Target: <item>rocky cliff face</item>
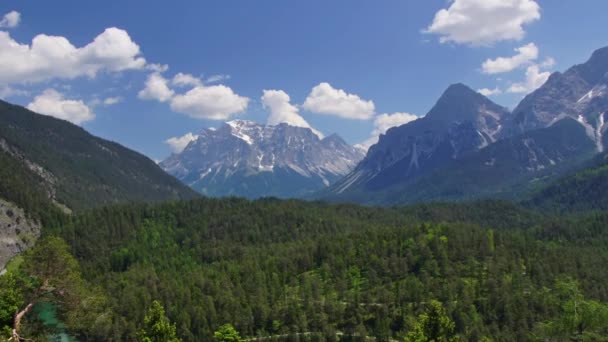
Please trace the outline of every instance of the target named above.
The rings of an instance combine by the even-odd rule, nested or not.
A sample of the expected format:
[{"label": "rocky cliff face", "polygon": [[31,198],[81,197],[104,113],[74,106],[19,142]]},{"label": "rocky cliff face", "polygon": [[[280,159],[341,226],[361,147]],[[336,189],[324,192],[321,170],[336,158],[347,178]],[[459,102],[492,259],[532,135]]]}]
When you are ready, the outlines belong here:
[{"label": "rocky cliff face", "polygon": [[9,260],[16,255],[31,247],[39,236],[40,232],[40,228],[38,224],[33,222],[26,217],[22,209],[7,201],[0,199],[0,272],[3,270]]},{"label": "rocky cliff face", "polygon": [[514,135],[536,129],[547,127],[566,117],[573,118],[585,127],[588,136],[595,141],[599,153],[604,150],[605,143],[606,115],[608,111],[608,47],[595,51],[586,63],[574,66],[563,73],[554,73],[544,85],[529,95],[520,103],[506,122],[507,130],[505,131],[507,135]]},{"label": "rocky cliff face", "polygon": [[339,136],[334,135],[321,139],[310,129],[281,124],[275,126],[258,124],[254,122],[242,120],[235,120],[226,123],[217,129],[205,129],[200,132],[196,141],[191,142],[181,153],[172,155],[160,164],[162,168],[203,194],[214,196],[224,196],[233,195],[254,198],[267,196],[290,197],[300,197],[326,187],[339,178],[350,172],[363,156],[361,151],[347,144]]},{"label": "rocky cliff face", "polygon": [[476,151],[495,142],[502,128],[501,119],[508,114],[507,110],[462,84],[457,84],[449,87],[426,116],[403,126],[393,128],[380,138],[378,143],[370,148],[366,157],[352,173],[332,188],[339,193],[353,187],[364,186],[369,189],[377,190],[403,180],[414,178],[445,165],[451,161]]}]

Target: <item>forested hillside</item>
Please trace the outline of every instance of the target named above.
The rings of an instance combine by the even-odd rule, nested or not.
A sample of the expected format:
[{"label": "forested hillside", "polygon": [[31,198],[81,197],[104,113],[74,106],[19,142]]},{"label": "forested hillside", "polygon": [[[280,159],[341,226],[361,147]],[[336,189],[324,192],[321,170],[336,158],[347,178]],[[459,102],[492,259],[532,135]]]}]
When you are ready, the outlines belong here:
[{"label": "forested hillside", "polygon": [[[295,339],[333,340],[341,336],[369,336],[381,341],[393,339],[426,340],[416,339],[433,333],[424,328],[429,317],[442,316],[442,337],[466,340],[527,340],[600,338],[608,333],[608,272],[604,266],[608,261],[608,240],[605,230],[608,219],[606,214],[556,218],[544,217],[502,202],[433,205],[388,209],[292,201],[262,200],[253,202],[237,199],[214,200],[207,199],[158,205],[128,205],[105,208],[76,215],[47,229],[45,234],[63,237],[80,264],[84,283],[98,285],[103,294],[95,310],[106,313],[93,330],[78,324],[71,330],[78,336],[93,340],[137,341],[148,308],[157,300],[163,305],[177,335],[186,341],[210,340],[215,332],[229,333],[232,325],[243,338],[270,336]],[[27,316],[25,327],[35,326],[35,316]],[[59,312],[68,320],[74,308]]]},{"label": "forested hillside", "polygon": [[44,211],[48,200],[66,206],[72,210],[80,210],[97,206],[130,201],[156,201],[193,198],[197,196],[194,192],[164,172],[150,159],[118,144],[94,137],[81,128],[65,121],[34,113],[22,107],[0,101],[0,155],[2,168],[0,180],[0,195],[33,213]]},{"label": "forested hillside", "polygon": [[537,191],[532,194],[531,198],[524,202],[526,206],[537,208],[540,210],[552,212],[575,211],[602,210],[608,209],[608,194],[606,190],[608,187],[608,154],[604,153],[595,157],[586,167],[560,179]]}]

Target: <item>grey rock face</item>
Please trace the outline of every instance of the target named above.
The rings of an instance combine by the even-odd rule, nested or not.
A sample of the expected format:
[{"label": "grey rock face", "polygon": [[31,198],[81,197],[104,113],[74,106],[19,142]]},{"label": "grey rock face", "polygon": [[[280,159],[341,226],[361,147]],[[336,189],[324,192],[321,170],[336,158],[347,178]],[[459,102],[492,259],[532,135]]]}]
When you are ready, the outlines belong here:
[{"label": "grey rock face", "polygon": [[369,151],[366,157],[355,170],[328,190],[323,197],[332,200],[344,200],[380,204],[409,203],[422,200],[455,200],[495,194],[509,196],[524,190],[533,182],[557,176],[605,149],[607,143],[605,122],[608,111],[608,47],[596,51],[586,63],[575,66],[563,73],[554,73],[543,86],[526,97],[513,112],[509,112],[468,88],[459,84],[449,87],[430,112],[423,118],[390,130]]},{"label": "grey rock face", "polygon": [[449,87],[436,104],[426,116],[403,126],[392,128],[380,138],[378,143],[370,148],[367,155],[354,171],[331,189],[339,194],[350,188],[364,185],[370,189],[377,190],[403,180],[415,178],[460,157],[476,151],[495,142],[502,128],[501,119],[508,114],[507,110],[462,84],[456,84]]},{"label": "grey rock face", "polygon": [[574,66],[563,73],[554,73],[544,85],[529,95],[520,103],[506,122],[506,135],[514,135],[536,129],[547,127],[566,117],[576,119],[587,131],[587,135],[596,142],[598,151],[602,152],[604,148],[605,116],[608,111],[608,47],[596,50],[586,63]]},{"label": "grey rock face", "polygon": [[323,188],[352,170],[364,155],[361,151],[347,144],[337,134],[321,139],[310,129],[281,124],[275,126],[258,124],[254,122],[242,120],[235,120],[226,123],[217,129],[205,129],[200,132],[197,140],[192,142],[179,154],[174,154],[160,164],[162,168],[196,190],[211,196],[222,196],[233,195],[253,198],[267,196],[290,197],[299,197]]},{"label": "grey rock face", "polygon": [[26,217],[22,209],[11,203],[4,200],[0,199],[0,270],[3,270],[7,263],[11,258],[32,246],[40,235],[40,229],[39,225],[33,222]]}]

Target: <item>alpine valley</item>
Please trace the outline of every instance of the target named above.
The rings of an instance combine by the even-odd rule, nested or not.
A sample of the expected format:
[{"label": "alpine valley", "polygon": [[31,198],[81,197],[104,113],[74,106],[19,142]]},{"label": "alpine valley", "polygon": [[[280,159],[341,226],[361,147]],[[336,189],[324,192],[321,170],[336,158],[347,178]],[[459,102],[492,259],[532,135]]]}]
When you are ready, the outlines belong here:
[{"label": "alpine valley", "polygon": [[[516,49],[518,55],[485,61],[497,69],[521,71],[525,67],[541,68],[542,78],[513,110],[499,105],[464,84],[450,85],[422,118],[403,112],[381,113],[392,99],[372,96],[380,105],[359,96],[375,86],[382,94],[398,88],[385,85],[380,70],[388,70],[393,81],[420,86],[416,74],[441,83],[445,68],[482,55],[468,46],[509,40],[538,39],[541,25],[526,29],[541,17],[540,6],[535,0],[492,1],[482,0],[360,2],[305,2],[268,1],[214,2],[194,1],[106,4],[52,1],[15,1],[29,10],[20,28],[20,12],[12,11],[0,19],[0,97],[31,101],[26,107],[0,101],[0,341],[256,342],[325,342],[608,341],[608,47],[595,51],[587,62],[551,75],[542,64],[553,39],[526,45]],[[163,153],[159,131],[184,130],[202,122],[214,125],[168,141],[180,150],[159,163],[116,142],[94,136],[78,124],[106,136],[127,134],[152,155]],[[418,30],[406,46],[403,31],[392,27],[415,18],[406,10],[431,3],[444,5],[423,35],[440,34],[439,43],[421,42]],[[348,121],[374,126],[369,141],[386,130],[366,152],[334,134],[324,137],[306,121],[327,128]],[[260,102],[273,125],[231,118],[258,116],[252,94],[263,80],[268,87],[286,84],[294,99],[281,89],[265,90]],[[566,7],[568,20],[576,7],[540,0],[544,21],[561,23],[544,33],[570,32],[561,19],[545,20]],[[302,84],[326,75],[351,87],[354,79],[365,86],[351,93],[320,82],[302,102]],[[80,48],[83,36],[102,21],[126,25],[131,33],[113,26]],[[575,28],[603,29],[602,11],[580,10],[589,21]],[[17,41],[31,30],[52,23],[54,35],[38,34],[30,44]],[[236,76],[228,84],[229,74],[186,74],[185,66],[196,71],[228,71]],[[71,28],[80,31],[73,43],[58,34]],[[402,63],[402,46],[410,58],[420,64]],[[413,80],[405,83],[397,71],[402,67]],[[515,83],[507,75],[498,92]],[[399,68],[387,62],[398,56]],[[343,129],[345,138],[359,133]],[[361,72],[352,77],[353,62]],[[183,117],[167,117],[168,110]]]}]

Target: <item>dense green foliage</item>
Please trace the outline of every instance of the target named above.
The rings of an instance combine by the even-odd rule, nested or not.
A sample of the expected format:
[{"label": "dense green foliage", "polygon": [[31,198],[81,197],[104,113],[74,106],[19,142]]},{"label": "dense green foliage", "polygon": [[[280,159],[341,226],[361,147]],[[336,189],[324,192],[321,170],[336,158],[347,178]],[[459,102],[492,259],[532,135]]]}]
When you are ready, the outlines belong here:
[{"label": "dense green foliage", "polygon": [[[78,210],[111,203],[134,201],[157,201],[193,198],[197,196],[193,191],[160,169],[153,161],[142,155],[115,143],[92,136],[81,128],[68,122],[47,116],[36,114],[22,107],[13,105],[0,101],[0,160],[2,167],[0,174],[0,196],[21,206],[33,210],[32,215],[40,210],[38,206],[41,202],[41,194],[53,195],[58,202],[66,205],[73,210]],[[24,187],[24,192],[20,193],[14,191],[28,182],[34,182]]]},{"label": "dense green foliage", "polygon": [[176,337],[176,326],[170,322],[165,315],[165,310],[161,303],[155,300],[144,318],[144,325],[140,335],[142,342],[177,342],[182,341]]},{"label": "dense green foliage", "polygon": [[221,326],[218,331],[214,332],[214,340],[218,342],[241,342],[242,340],[239,333],[236,330],[231,324],[226,324],[222,326]]},{"label": "dense green foliage", "polygon": [[604,153],[597,156],[584,168],[553,183],[546,187],[541,189],[533,194],[531,199],[526,201],[525,205],[545,211],[559,212],[570,211],[604,210],[608,209],[608,173],[608,154]]},{"label": "dense green foliage", "polygon": [[18,279],[14,274],[10,272],[0,277],[0,338],[6,336],[10,336],[12,326],[15,314],[22,308],[24,301],[22,292],[18,283]]},{"label": "dense green foliage", "polygon": [[455,323],[447,316],[445,309],[441,303],[435,300],[431,300],[425,312],[419,316],[417,321],[410,332],[406,335],[406,342],[425,342],[429,341],[444,342],[453,341],[457,340],[454,332],[455,328]]},{"label": "dense green foliage", "polygon": [[25,210],[28,216],[36,220],[44,222],[62,219],[62,214],[59,208],[53,203],[49,197],[49,189],[45,186],[45,182],[38,175],[31,171],[19,160],[0,150],[0,197],[14,203]]},{"label": "dense green foliage", "polygon": [[590,312],[604,312],[608,295],[608,238],[605,232],[608,215],[601,214],[567,218],[544,218],[503,202],[482,202],[466,204],[430,204],[402,209],[377,208],[275,200],[203,199],[159,205],[128,205],[99,209],[74,216],[66,223],[46,230],[47,234],[62,235],[80,262],[84,279],[104,288],[113,311],[111,326],[98,330],[108,333],[101,340],[136,341],[147,313],[143,310],[157,300],[163,303],[168,318],[176,323],[177,335],[185,341],[211,340],[229,322],[243,338],[274,336],[281,339],[334,340],[340,336],[372,336],[382,341],[407,338],[422,340],[436,321],[446,339],[479,340],[486,338],[505,341],[539,339],[552,336],[608,335],[608,323],[593,321],[593,315],[576,316],[585,322],[581,331],[555,332],[555,325],[570,316],[559,280],[568,277],[575,280]]},{"label": "dense green foliage", "polygon": [[90,286],[82,278],[78,262],[71,254],[68,246],[62,239],[55,237],[47,237],[38,242],[35,247],[24,254],[23,260],[19,266],[0,277],[0,333],[7,336],[14,326],[14,318],[16,313],[22,311],[27,315],[18,330],[19,334],[29,338],[42,339],[47,332],[41,327],[41,321],[36,318],[34,307],[52,302],[68,329],[84,339],[101,338],[108,335],[112,320],[112,311],[103,292]]}]

